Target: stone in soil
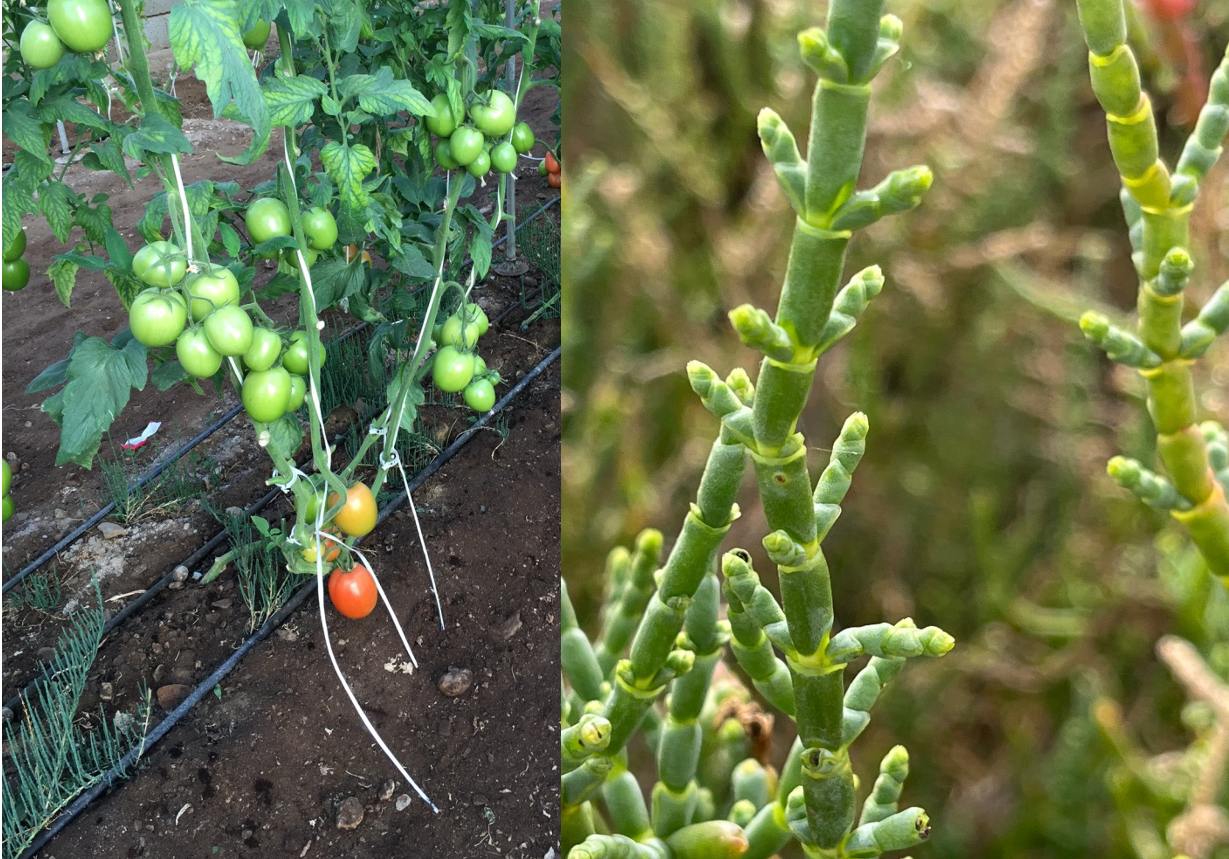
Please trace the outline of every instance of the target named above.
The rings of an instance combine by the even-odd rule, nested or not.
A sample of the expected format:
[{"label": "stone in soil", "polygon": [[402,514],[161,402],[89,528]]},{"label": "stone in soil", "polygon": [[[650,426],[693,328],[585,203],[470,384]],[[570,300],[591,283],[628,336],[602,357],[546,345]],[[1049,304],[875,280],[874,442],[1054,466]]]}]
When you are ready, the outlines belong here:
[{"label": "stone in soil", "polygon": [[160,707],[167,711],[173,710],[191,694],[192,688],[184,684],[168,684],[157,689],[156,696]]},{"label": "stone in soil", "polygon": [[338,829],[349,830],[356,829],[363,820],[364,810],[362,803],[358,798],[352,796],[344,800],[339,807],[336,824]]},{"label": "stone in soil", "polygon": [[457,697],[468,691],[472,685],[472,672],[468,669],[450,668],[439,681],[438,687],[447,697]]}]

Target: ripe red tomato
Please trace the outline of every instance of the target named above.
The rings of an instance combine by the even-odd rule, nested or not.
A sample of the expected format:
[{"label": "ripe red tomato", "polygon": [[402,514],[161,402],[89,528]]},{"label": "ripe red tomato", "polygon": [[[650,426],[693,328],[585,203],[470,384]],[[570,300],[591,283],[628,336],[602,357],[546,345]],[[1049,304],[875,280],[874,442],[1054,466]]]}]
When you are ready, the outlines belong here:
[{"label": "ripe red tomato", "polygon": [[357,564],[348,571],[337,569],[330,575],[328,585],[330,599],[341,614],[352,619],[358,619],[367,616],[375,607],[378,600],[378,594],[373,576],[363,564]]},{"label": "ripe red tomato", "polygon": [[561,165],[552,152],[547,151],[544,160],[548,173],[559,173],[561,170]]},{"label": "ripe red tomato", "polygon": [[1189,16],[1196,6],[1196,0],[1145,0],[1144,4],[1153,17],[1161,21],[1177,21],[1182,20]]},{"label": "ripe red tomato", "polygon": [[556,172],[554,173],[549,173],[547,177],[548,185],[552,188],[557,189],[561,188],[561,173]]}]

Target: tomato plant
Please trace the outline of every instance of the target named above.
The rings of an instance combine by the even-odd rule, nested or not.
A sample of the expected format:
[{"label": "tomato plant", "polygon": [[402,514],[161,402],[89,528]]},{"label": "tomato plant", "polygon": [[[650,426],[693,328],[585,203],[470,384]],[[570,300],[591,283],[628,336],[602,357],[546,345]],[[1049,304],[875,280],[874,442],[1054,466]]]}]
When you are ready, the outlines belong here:
[{"label": "tomato plant", "polygon": [[176,285],[183,279],[187,266],[187,262],[182,250],[169,241],[158,241],[148,244],[136,253],[132,261],[132,272],[147,285],[165,288]]},{"label": "tomato plant", "polygon": [[232,305],[216,309],[205,318],[204,329],[212,346],[223,356],[242,356],[250,347],[255,333],[250,317],[242,308]]},{"label": "tomato plant", "polygon": [[73,51],[84,53],[93,53],[102,49],[110,39],[113,31],[112,14],[105,0],[49,0],[47,12],[50,25],[61,42]]},{"label": "tomato plant", "polygon": [[193,378],[209,378],[216,374],[222,365],[223,357],[210,343],[202,327],[193,327],[184,331],[176,340],[176,356],[184,370]]},{"label": "tomato plant", "polygon": [[330,574],[328,585],[329,596],[336,609],[347,618],[358,619],[365,617],[373,611],[378,599],[378,594],[373,576],[363,564],[357,564],[348,571],[336,569]]},{"label": "tomato plant", "polygon": [[272,198],[260,198],[250,203],[245,216],[245,224],[254,243],[260,244],[277,237],[288,236],[291,231],[291,221],[288,208],[282,201]]},{"label": "tomato plant", "polygon": [[[377,520],[378,511],[374,496],[369,488],[363,483],[359,482],[349,488],[341,509],[331,520],[341,531],[349,536],[359,537],[364,536],[374,530]],[[333,494],[328,497],[327,506],[331,508],[339,502],[341,496]]]},{"label": "tomato plant", "polygon": [[273,367],[266,370],[252,371],[247,374],[242,383],[241,396],[244,407],[253,420],[266,423],[270,423],[279,419],[285,414],[289,406],[291,390],[291,376],[283,367]]},{"label": "tomato plant", "polygon": [[23,31],[20,41],[20,50],[22,58],[34,69],[48,69],[55,65],[64,55],[64,46],[52,27],[40,21],[31,21]]},{"label": "tomato plant", "polygon": [[3,289],[10,291],[17,291],[22,289],[28,284],[30,276],[30,268],[27,261],[23,258],[19,258],[12,261],[5,261],[2,265],[2,281]]},{"label": "tomato plant", "polygon": [[129,322],[132,333],[136,340],[148,347],[160,347],[173,344],[184,330],[187,322],[187,305],[178,293],[152,287],[140,293],[129,310]]}]

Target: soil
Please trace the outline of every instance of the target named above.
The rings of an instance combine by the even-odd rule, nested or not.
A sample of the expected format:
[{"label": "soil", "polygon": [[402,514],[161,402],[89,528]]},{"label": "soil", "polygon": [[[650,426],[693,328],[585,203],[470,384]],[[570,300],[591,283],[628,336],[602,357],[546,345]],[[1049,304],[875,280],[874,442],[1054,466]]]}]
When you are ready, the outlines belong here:
[{"label": "soil", "polygon": [[[399,672],[405,655],[384,611],[350,622],[328,607],[330,633],[339,662],[377,729],[441,811],[436,816],[406,785],[363,729],[328,662],[314,596],[149,751],[135,777],[92,805],[39,853],[45,857],[107,856],[393,856],[412,843],[425,855],[542,857],[557,843],[559,796],[555,745],[559,542],[559,368],[557,362],[514,400],[503,423],[509,433],[481,432],[415,494],[449,627],[440,631],[413,520],[403,509],[365,542],[421,665],[412,675]],[[80,271],[69,311],[40,273],[62,249],[42,219],[26,223],[32,284],[3,298],[3,448],[13,466],[16,512],[2,530],[5,577],[16,572],[108,501],[101,468],[53,467],[59,434],[25,387],[42,368],[66,356],[74,331],[111,338],[127,324],[111,285],[97,273]],[[61,602],[50,614],[5,602],[3,681],[6,700],[30,680],[80,599],[92,599],[95,572],[109,615],[160,579],[219,529],[199,501],[126,524],[127,533],[110,540],[93,528],[55,559]],[[249,635],[249,619],[232,574],[217,582],[164,590],[108,636],[91,671],[81,712],[132,710],[145,688],[199,683]],[[238,400],[233,393],[200,395],[181,384],[167,392],[137,391],[112,428],[115,445],[159,419],[164,427],[138,455],[138,473],[207,426]],[[492,319],[511,306],[510,318],[482,339],[482,356],[512,384],[560,343],[558,321],[539,321],[521,333],[519,299],[537,280],[533,271],[522,277],[489,276],[473,293]],[[272,154],[243,169],[218,161],[213,153],[238,154],[248,143],[243,127],[215,119],[199,81],[182,77],[177,87],[196,154],[181,159],[186,183],[207,177],[252,187],[274,175]],[[193,472],[206,482],[211,506],[248,505],[267,491],[268,462],[241,416],[196,448]],[[117,228],[138,248],[134,226],[157,187],[147,179],[131,189],[114,177],[73,167],[67,177],[79,194],[109,193]],[[426,408],[419,427],[441,447],[468,425],[463,411]],[[518,168],[518,211],[524,218],[554,194],[530,163]],[[539,137],[554,136],[552,92],[535,89],[522,112]],[[454,698],[438,686],[451,669],[468,669],[473,686]],[[352,811],[356,800],[365,812],[355,829],[337,829],[339,810]],[[293,319],[295,298],[288,296],[267,310],[276,319]],[[329,320],[331,337],[354,323],[340,316]],[[330,429],[344,428],[354,412],[340,409]],[[261,514],[273,519],[288,510],[281,499]],[[489,193],[472,200],[480,208],[494,204]],[[414,800],[398,811],[403,793]],[[104,438],[103,459],[114,456]],[[154,702],[155,723],[165,714]]]}]

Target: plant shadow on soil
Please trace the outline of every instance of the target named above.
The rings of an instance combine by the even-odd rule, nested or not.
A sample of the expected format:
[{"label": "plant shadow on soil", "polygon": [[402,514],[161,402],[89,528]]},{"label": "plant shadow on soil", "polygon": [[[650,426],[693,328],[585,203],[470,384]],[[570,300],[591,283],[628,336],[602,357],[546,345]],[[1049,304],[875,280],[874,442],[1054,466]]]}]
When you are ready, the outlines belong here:
[{"label": "plant shadow on soil", "polygon": [[[405,656],[383,607],[361,621],[347,621],[329,607],[329,628],[340,665],[378,730],[441,811],[435,816],[403,781],[362,727],[327,660],[315,596],[181,720],[144,758],[135,776],[90,806],[39,853],[58,858],[109,856],[544,856],[558,841],[557,717],[559,520],[559,366],[557,361],[513,402],[505,420],[510,435],[481,431],[415,494],[449,628],[441,632],[413,520],[403,507],[364,542],[421,665],[412,675],[396,671]],[[4,530],[6,576],[21,568],[105,501],[101,469],[53,468],[57,437],[25,386],[36,373],[68,352],[73,329],[111,338],[127,323],[106,279],[82,272],[69,312],[45,282],[5,296],[4,350],[17,358],[3,363],[4,449],[20,457],[13,492],[19,510]],[[248,618],[232,572],[208,586],[167,589],[106,637],[90,675],[81,714],[97,713],[102,682],[114,689],[105,714],[133,707],[143,687],[199,682],[247,637]],[[101,581],[109,614],[161,577],[219,529],[199,502],[170,517],[141,520],[115,541],[102,540],[93,529],[58,558],[65,600],[88,594],[91,569],[110,571]],[[198,448],[211,464],[209,499],[214,507],[249,504],[265,492],[269,465],[242,417]],[[199,396],[179,387],[136,394],[114,429],[116,439],[136,434],[149,420],[169,420],[156,442],[165,451],[209,425],[236,397]],[[481,343],[483,357],[512,384],[560,343],[559,321],[540,321],[521,333],[519,308]],[[5,610],[4,697],[12,696],[35,675],[40,651],[54,644],[63,622],[30,609]],[[184,158],[185,179],[234,179],[248,188],[272,174],[272,156],[244,169],[222,164],[211,153],[243,149],[246,139],[230,125],[198,118],[195,155]],[[154,187],[106,186],[87,173],[79,193],[109,192],[117,227],[136,242],[134,225]],[[524,280],[491,276],[474,291],[491,318],[521,298]],[[525,216],[554,194],[529,162],[518,168],[518,211]],[[41,273],[60,249],[43,221],[27,224],[31,270]],[[423,413],[440,443],[468,426],[463,412],[428,409]],[[545,137],[551,108],[546,90],[533,90],[526,111],[536,133]],[[469,669],[473,687],[455,698],[444,695],[436,684],[451,667]],[[210,115],[198,81],[179,81],[186,117]],[[338,808],[350,796],[364,806],[363,821],[352,831],[337,828]],[[293,298],[269,309],[275,320],[294,319]],[[261,514],[270,518],[288,511],[281,500]],[[402,794],[414,799],[398,811]]]}]

